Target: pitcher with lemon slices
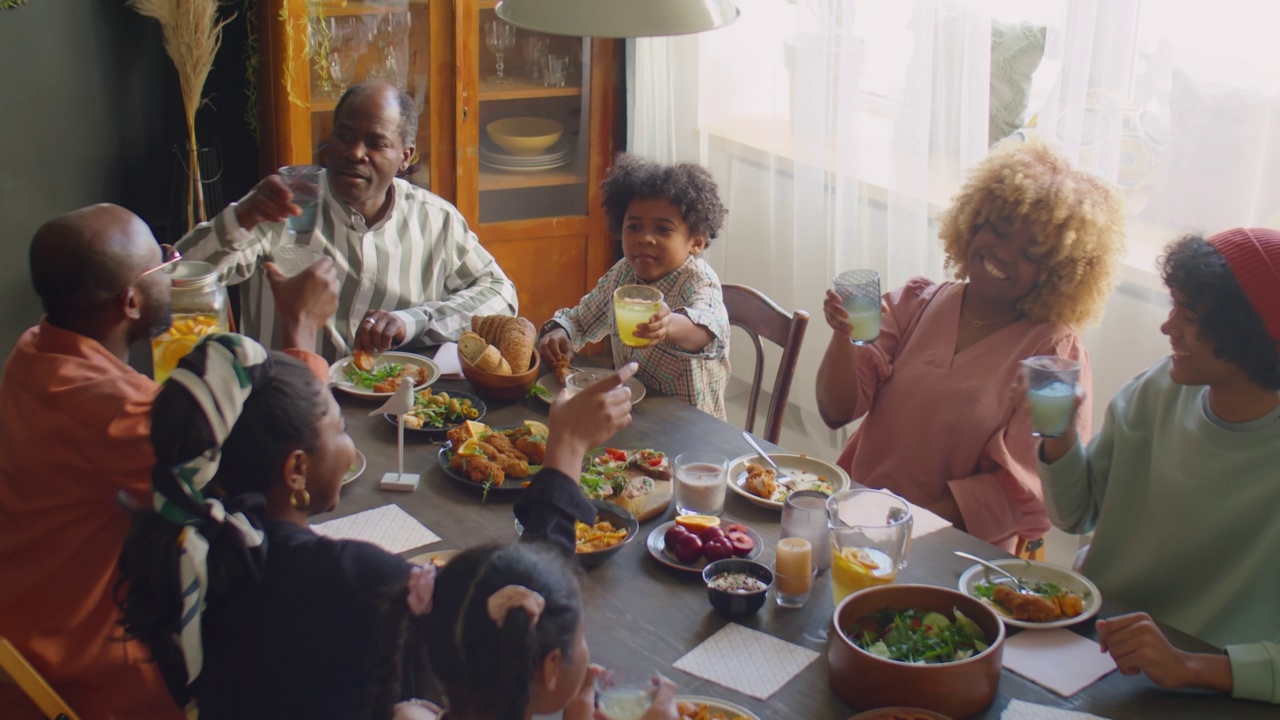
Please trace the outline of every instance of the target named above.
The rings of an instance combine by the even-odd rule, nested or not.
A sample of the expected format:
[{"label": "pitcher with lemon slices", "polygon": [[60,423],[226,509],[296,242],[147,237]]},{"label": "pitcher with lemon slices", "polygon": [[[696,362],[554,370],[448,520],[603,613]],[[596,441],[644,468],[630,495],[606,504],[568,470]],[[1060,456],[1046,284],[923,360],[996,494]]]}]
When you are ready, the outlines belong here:
[{"label": "pitcher with lemon slices", "polygon": [[865,588],[892,583],[900,570],[906,566],[910,542],[912,519],[910,505],[903,499],[886,490],[850,489],[832,495],[826,503],[832,547],[831,576],[834,602],[837,606],[847,596]]},{"label": "pitcher with lemon slices", "polygon": [[198,341],[209,334],[228,331],[228,297],[225,287],[220,280],[213,265],[203,262],[182,260],[171,277],[173,317],[170,329],[152,340],[153,376],[157,383],[164,383],[181,358],[188,354]]}]

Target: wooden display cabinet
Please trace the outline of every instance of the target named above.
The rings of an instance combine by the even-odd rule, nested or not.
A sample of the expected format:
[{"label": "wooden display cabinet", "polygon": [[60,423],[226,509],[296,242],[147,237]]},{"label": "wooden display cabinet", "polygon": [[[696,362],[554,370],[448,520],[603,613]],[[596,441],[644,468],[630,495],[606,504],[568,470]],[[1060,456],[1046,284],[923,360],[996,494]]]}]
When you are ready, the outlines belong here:
[{"label": "wooden display cabinet", "polygon": [[[331,129],[333,108],[345,80],[386,79],[407,90],[420,107],[416,160],[405,178],[453,202],[517,287],[521,314],[539,325],[560,308],[574,305],[616,261],[616,244],[609,236],[598,187],[614,155],[619,117],[621,42],[556,36],[515,29],[515,44],[504,52],[502,82],[497,82],[496,55],[485,42],[485,33],[494,21],[496,0],[379,0],[318,3],[302,0],[276,0],[261,4],[260,34],[262,65],[259,93],[265,117],[261,142],[262,173],[283,165],[313,162]],[[494,120],[523,116],[550,118],[562,124],[563,135],[550,149],[519,157],[495,144],[485,129]],[[533,62],[542,48],[568,65],[564,85],[547,85],[545,62]]]}]

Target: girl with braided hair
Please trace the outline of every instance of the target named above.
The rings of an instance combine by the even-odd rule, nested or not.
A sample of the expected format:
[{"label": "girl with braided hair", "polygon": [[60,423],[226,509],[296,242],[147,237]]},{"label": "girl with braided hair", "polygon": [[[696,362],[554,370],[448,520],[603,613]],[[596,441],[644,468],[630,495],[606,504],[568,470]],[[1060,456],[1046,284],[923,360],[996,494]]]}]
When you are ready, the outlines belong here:
[{"label": "girl with braided hair", "polygon": [[285,354],[269,353],[248,337],[226,334],[212,336],[185,357],[155,400],[151,435],[157,461],[153,474],[153,509],[136,515],[121,555],[119,592],[125,629],[148,646],[178,704],[195,699],[202,718],[360,718],[369,714],[367,687],[378,670],[376,628],[385,597],[408,586],[410,611],[427,611],[434,571],[414,566],[368,543],[326,539],[307,528],[308,516],[336,508],[341,479],[356,453],[334,398],[306,366]]}]

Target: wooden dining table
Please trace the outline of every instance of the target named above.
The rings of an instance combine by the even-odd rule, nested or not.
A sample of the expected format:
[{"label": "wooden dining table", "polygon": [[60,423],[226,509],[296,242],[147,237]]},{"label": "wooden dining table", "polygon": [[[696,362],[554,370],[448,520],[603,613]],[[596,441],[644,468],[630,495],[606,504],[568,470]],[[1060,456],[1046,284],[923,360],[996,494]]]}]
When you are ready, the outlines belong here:
[{"label": "wooden dining table", "polygon": [[[674,502],[665,514],[642,524],[637,538],[604,563],[584,572],[582,583],[592,661],[634,676],[660,672],[677,682],[680,693],[721,698],[746,707],[765,720],[845,720],[858,712],[831,692],[825,642],[818,638],[830,623],[833,611],[829,573],[818,576],[810,601],[801,609],[782,609],[770,598],[761,612],[735,622],[818,652],[820,657],[764,701],[672,668],[677,660],[730,622],[713,611],[700,575],[670,568],[650,558],[644,541],[653,528],[674,516]],[[363,474],[343,488],[337,511],[314,518],[316,523],[394,502],[442,538],[440,542],[403,553],[407,558],[425,552],[516,540],[511,495],[490,494],[484,501],[479,487],[466,487],[443,473],[437,459],[442,439],[406,430],[405,470],[421,474],[421,486],[411,494],[378,489],[383,473],[396,471],[396,426],[380,415],[369,416],[382,402],[338,393],[349,433],[368,460]],[[994,704],[976,718],[998,718],[1012,698],[1112,718],[1280,718],[1280,707],[1197,691],[1164,691],[1142,676],[1127,677],[1115,671],[1071,697],[1061,697],[1005,669]],[[675,399],[651,393],[634,407],[632,424],[608,442],[613,447],[658,449],[673,457],[690,450],[714,451],[730,459],[749,452],[739,429]],[[955,529],[947,528],[916,538],[911,545],[909,564],[897,581],[957,588],[959,577],[972,563],[952,555],[958,549],[990,559],[1009,557],[999,549]],[[726,499],[724,518],[748,525],[761,536],[765,547],[759,560],[771,562],[780,527],[780,512],[757,506],[730,492]],[[482,421],[496,428],[516,426],[528,419],[547,421],[548,404],[532,397],[511,404],[489,402]],[[1167,628],[1173,644],[1188,650],[1213,651],[1211,645]],[[435,383],[434,390],[474,392],[464,380],[446,380]],[[1128,610],[1105,599],[1099,617],[1110,617]],[[1075,633],[1097,640],[1092,620],[1073,626]]]}]

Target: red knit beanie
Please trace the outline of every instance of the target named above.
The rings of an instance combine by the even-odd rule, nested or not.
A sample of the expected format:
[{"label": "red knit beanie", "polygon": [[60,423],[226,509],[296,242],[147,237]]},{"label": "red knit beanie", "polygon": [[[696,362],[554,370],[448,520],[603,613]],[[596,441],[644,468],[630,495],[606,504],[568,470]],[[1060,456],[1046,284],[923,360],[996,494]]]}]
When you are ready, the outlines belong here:
[{"label": "red knit beanie", "polygon": [[1264,228],[1237,228],[1222,232],[1209,238],[1208,242],[1223,256],[1250,303],[1262,320],[1266,330],[1273,341],[1280,344],[1280,231]]}]

